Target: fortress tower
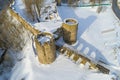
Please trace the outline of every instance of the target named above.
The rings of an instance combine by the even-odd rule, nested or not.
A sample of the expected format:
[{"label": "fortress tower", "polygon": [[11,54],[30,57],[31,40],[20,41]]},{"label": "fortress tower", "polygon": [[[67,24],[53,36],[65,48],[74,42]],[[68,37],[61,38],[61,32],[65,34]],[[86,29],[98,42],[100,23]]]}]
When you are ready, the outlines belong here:
[{"label": "fortress tower", "polygon": [[36,49],[38,56],[38,60],[39,58],[40,63],[45,64],[49,64],[53,62],[55,60],[56,56],[56,49],[53,37],[50,33],[44,33],[46,32],[43,33],[39,35],[35,38]]},{"label": "fortress tower", "polygon": [[76,42],[77,38],[78,22],[78,21],[74,19],[70,18],[66,19],[65,19],[62,26],[63,34],[63,38],[66,43],[70,44],[74,44]]}]

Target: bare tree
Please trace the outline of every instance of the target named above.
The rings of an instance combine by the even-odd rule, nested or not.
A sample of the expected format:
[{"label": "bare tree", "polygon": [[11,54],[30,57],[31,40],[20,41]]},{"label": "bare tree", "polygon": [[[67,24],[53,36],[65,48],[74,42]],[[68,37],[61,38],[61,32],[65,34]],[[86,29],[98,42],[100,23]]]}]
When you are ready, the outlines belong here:
[{"label": "bare tree", "polygon": [[92,4],[93,7],[95,4],[95,0],[90,0],[90,1]]},{"label": "bare tree", "polygon": [[102,0],[90,0],[90,1],[94,7],[96,1],[98,1],[99,5],[101,4]]},{"label": "bare tree", "polygon": [[97,1],[99,2],[99,6],[101,4],[102,0]]},{"label": "bare tree", "polygon": [[38,21],[39,22],[40,22],[39,18],[40,20],[40,14],[43,3],[43,0],[34,0],[34,5],[35,11],[37,15],[37,17],[36,17]]}]

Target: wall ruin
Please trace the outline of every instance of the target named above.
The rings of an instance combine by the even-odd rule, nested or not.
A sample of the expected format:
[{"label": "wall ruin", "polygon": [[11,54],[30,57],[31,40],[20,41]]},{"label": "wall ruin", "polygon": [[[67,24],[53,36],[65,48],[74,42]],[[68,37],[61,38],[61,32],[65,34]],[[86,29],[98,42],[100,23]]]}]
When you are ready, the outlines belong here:
[{"label": "wall ruin", "polygon": [[25,45],[27,42],[28,41],[30,40],[32,35],[36,35],[41,32],[39,32],[39,31],[35,29],[20,16],[20,15],[10,8],[5,12],[4,13],[3,18],[7,19],[3,21],[5,21],[5,23],[1,23],[0,26],[1,24],[0,31],[0,47],[3,48],[8,49],[12,48],[13,50],[18,51],[22,50],[22,49]]},{"label": "wall ruin", "polygon": [[25,26],[24,25],[17,21],[18,20],[10,15],[8,10],[7,9],[6,13],[3,14],[5,14],[3,18],[5,18],[2,24],[1,23],[0,32],[0,46],[1,48],[10,49],[12,48],[13,49],[16,51],[22,50],[22,49],[27,41],[28,40],[29,40],[31,35],[30,32],[23,27],[21,26]]}]

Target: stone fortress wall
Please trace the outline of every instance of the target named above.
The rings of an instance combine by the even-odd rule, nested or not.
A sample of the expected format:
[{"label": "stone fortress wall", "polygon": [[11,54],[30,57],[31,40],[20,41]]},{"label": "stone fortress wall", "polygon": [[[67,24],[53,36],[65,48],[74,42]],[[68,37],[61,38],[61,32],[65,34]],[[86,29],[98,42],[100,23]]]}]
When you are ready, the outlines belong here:
[{"label": "stone fortress wall", "polygon": [[24,25],[23,27],[27,30],[28,30],[34,35],[36,35],[40,33],[40,31],[36,29],[31,25],[29,24],[31,23],[29,23],[20,16],[20,15],[10,8],[9,9],[11,16],[15,17],[20,23]]},{"label": "stone fortress wall", "polygon": [[[6,13],[8,12],[10,14],[7,14],[8,18],[9,16],[8,21],[10,17],[10,20],[13,25],[14,26],[9,25],[11,26],[6,26],[1,28],[0,30],[1,34],[0,35],[0,47],[2,48],[9,49],[11,48],[16,51],[21,51],[24,47],[26,44],[32,37],[33,36],[37,37],[39,34],[43,34],[43,33],[42,33],[38,30],[37,30],[26,21],[17,13],[13,10],[10,8],[9,8]],[[56,57],[56,51],[55,44],[52,34],[45,32],[47,33],[44,33],[44,35],[50,35],[52,37],[49,43],[44,43],[44,45],[42,45],[36,40],[38,39],[35,39],[36,47],[37,55],[38,53],[38,58],[40,62],[46,64],[50,63],[54,61]]]},{"label": "stone fortress wall", "polygon": [[[8,13],[11,11],[7,10],[6,13],[4,13],[6,17],[5,20],[6,18],[6,23],[0,24],[5,26],[0,27],[0,33],[1,31],[0,36],[0,46],[1,48],[10,49],[11,48],[16,51],[22,50],[22,49],[25,45],[28,40],[29,40],[31,35],[30,31],[29,31],[23,27],[25,25],[23,24],[22,24],[18,21],[17,20],[15,17]],[[7,22],[8,19],[8,24]]]},{"label": "stone fortress wall", "polygon": [[[38,36],[37,35],[41,34],[41,32],[35,29],[27,22],[17,13],[13,10],[9,8],[8,11],[10,13],[9,15],[11,19],[11,22],[14,17],[15,21],[16,22],[12,21],[14,22],[13,24],[15,25],[11,26],[5,26],[5,29],[4,27],[0,27],[0,47],[5,48],[9,48],[11,47],[16,50],[22,50],[22,49],[25,45],[28,40],[30,40],[32,35]],[[55,53],[56,51],[55,44],[53,39],[53,37],[49,43],[44,43],[42,46],[35,38],[35,40],[38,56],[40,58],[42,63],[46,64],[50,63],[54,61],[56,56]],[[91,65],[89,67],[97,68],[99,67],[104,70],[101,70],[106,73],[109,73],[109,70],[99,65],[94,65],[94,63],[93,63],[87,58],[83,56],[79,55],[75,52],[70,49],[66,48],[61,49],[61,53],[64,53],[65,50],[68,57],[71,57],[73,53],[74,54],[73,59],[76,63],[76,61],[80,61],[81,58],[83,60],[79,63],[86,64],[87,62]],[[65,25],[65,26],[63,26],[61,26],[65,29],[70,29],[68,31],[72,30],[71,29],[71,27],[73,28],[75,28],[73,32],[74,34],[70,36],[74,36],[78,34],[74,32],[77,32],[77,28],[78,24],[74,26],[68,26],[68,24],[66,28],[66,25],[67,24],[62,24],[64,25]],[[75,41],[76,43],[76,37],[75,37],[72,43],[68,41],[68,43],[73,44]],[[70,37],[67,38],[68,35],[66,35],[66,39],[69,40],[70,40]],[[47,35],[50,33],[45,33],[45,35]],[[17,24],[14,23],[17,22]],[[38,54],[41,53],[43,54]],[[67,28],[67,27],[68,27],[70,28]],[[65,35],[65,32],[64,33]],[[48,57],[49,56],[51,57]]]},{"label": "stone fortress wall", "polygon": [[11,9],[9,9],[9,11],[11,15],[12,16],[18,20],[23,26],[23,28],[27,31],[29,31],[28,35],[32,33],[32,35],[34,35],[36,37],[41,34],[48,35],[52,36],[51,37],[51,39],[49,43],[45,43],[42,45],[39,43],[37,39],[35,39],[37,55],[38,55],[38,59],[41,63],[46,64],[48,64],[54,61],[56,57],[56,51],[55,44],[52,34],[45,32],[46,33],[41,33],[40,31],[36,29],[32,26],[26,21],[17,13],[13,10]]},{"label": "stone fortress wall", "polygon": [[15,50],[22,50],[23,46],[24,47],[28,40],[30,40],[32,35],[36,35],[41,32],[35,29],[20,16],[20,15],[10,8],[9,8],[6,13],[6,16],[9,21],[11,21],[10,25],[11,24],[12,25],[1,27],[0,30],[1,34],[0,35],[0,46],[1,48],[5,48],[7,49],[11,48]]}]

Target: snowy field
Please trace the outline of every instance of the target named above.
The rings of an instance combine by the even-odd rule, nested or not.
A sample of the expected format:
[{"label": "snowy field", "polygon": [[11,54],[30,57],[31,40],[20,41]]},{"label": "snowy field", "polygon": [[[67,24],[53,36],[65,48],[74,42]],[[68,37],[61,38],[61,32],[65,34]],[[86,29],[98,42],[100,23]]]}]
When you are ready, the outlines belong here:
[{"label": "snowy field", "polygon": [[[27,19],[26,14],[24,8],[25,8],[21,0],[16,0],[14,7],[15,11],[17,12],[30,23],[34,26],[41,31],[44,31],[53,32],[62,25],[62,21],[66,18],[74,18],[78,20],[79,24],[78,29],[77,42],[71,46],[73,47],[77,50],[97,60],[100,60],[106,63],[108,63],[112,65],[119,66],[119,58],[116,56],[120,54],[116,52],[115,53],[116,46],[110,41],[118,41],[119,33],[119,27],[118,21],[115,17],[113,12],[111,8],[111,6],[104,6],[104,10],[102,10],[102,12],[98,14],[96,11],[97,9],[97,7],[92,7],[94,8],[88,7],[83,7],[85,8],[80,7],[76,7],[76,8],[64,6],[57,7],[59,14],[58,18],[56,20],[44,22],[37,23],[33,23]],[[111,78],[115,76],[111,74],[104,74],[98,71],[90,70],[89,70],[81,65],[78,65],[76,64],[66,57],[62,55],[58,55],[56,59],[52,64],[48,65],[44,65],[39,63],[37,57],[37,56],[34,52],[32,45],[32,44],[31,40],[26,46],[23,51],[24,57],[24,59],[16,63],[16,64],[12,70],[10,80],[56,80],[102,80],[114,80]],[[1,76],[0,75],[0,80],[5,80],[5,75]],[[111,43],[111,45],[107,45],[110,43]]]}]

